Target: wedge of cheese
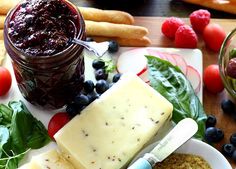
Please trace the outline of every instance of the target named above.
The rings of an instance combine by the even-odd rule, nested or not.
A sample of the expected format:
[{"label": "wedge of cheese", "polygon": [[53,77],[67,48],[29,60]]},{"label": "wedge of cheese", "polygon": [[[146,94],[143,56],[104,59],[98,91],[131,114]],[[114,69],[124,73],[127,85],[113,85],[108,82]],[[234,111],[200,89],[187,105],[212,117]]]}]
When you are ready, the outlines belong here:
[{"label": "wedge of cheese", "polygon": [[76,168],[81,169],[119,169],[125,167],[139,150],[140,151],[143,147],[157,132],[164,123],[171,118],[173,105],[169,102],[152,88],[135,75],[129,74],[124,74],[121,79],[108,90],[101,95],[101,97],[93,102],[82,111],[81,114],[75,117],[66,125],[62,129],[58,131],[54,137],[58,145],[62,151]]},{"label": "wedge of cheese", "polygon": [[44,153],[40,154],[36,156],[33,156],[30,162],[31,163],[28,163],[19,168],[20,169],[74,169],[74,168],[70,162],[69,162],[55,149],[48,151]]}]

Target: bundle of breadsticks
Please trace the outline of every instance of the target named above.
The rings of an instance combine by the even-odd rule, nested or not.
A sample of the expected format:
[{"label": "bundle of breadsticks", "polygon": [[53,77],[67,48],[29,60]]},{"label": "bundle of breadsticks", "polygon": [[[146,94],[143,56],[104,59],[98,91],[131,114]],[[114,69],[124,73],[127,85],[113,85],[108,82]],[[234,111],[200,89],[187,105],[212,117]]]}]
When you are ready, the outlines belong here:
[{"label": "bundle of breadsticks", "polygon": [[99,42],[112,39],[117,41],[121,46],[146,46],[150,45],[151,41],[150,40],[146,35],[148,34],[148,29],[144,27],[132,25],[134,24],[134,18],[128,13],[120,11],[112,10],[104,10],[92,8],[84,7],[79,7],[79,9],[85,20],[85,23],[87,36],[91,36],[94,40]]}]

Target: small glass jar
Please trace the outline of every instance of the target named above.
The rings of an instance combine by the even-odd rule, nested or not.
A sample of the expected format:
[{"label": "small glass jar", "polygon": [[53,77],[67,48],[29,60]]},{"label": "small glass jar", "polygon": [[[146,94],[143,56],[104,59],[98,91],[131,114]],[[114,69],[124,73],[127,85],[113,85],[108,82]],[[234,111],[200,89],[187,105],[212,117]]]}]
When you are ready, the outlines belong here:
[{"label": "small glass jar", "polygon": [[[55,109],[63,107],[66,103],[71,102],[75,95],[79,93],[82,89],[82,85],[84,80],[84,59],[82,54],[83,48],[82,46],[75,44],[70,45],[64,50],[55,54],[46,56],[33,56],[28,54],[17,48],[11,39],[8,33],[9,24],[14,14],[20,5],[18,5],[13,9],[9,12],[6,18],[4,28],[4,41],[7,52],[11,58],[14,71],[17,83],[20,90],[24,98],[34,105],[41,106],[44,108]],[[85,26],[83,18],[77,8],[72,4],[65,0],[61,0],[68,5],[70,10],[77,13],[78,19],[78,25],[76,25],[77,33],[76,37],[79,39],[84,40],[86,39],[85,30]]]},{"label": "small glass jar", "polygon": [[[221,78],[223,82],[224,86],[230,95],[235,99],[236,99],[236,79],[229,76],[227,71],[227,67],[231,58],[230,54],[233,49],[236,49],[236,28],[230,32],[225,39],[221,47],[221,48],[218,61],[220,72]],[[234,70],[235,72],[236,70],[236,69]]]}]

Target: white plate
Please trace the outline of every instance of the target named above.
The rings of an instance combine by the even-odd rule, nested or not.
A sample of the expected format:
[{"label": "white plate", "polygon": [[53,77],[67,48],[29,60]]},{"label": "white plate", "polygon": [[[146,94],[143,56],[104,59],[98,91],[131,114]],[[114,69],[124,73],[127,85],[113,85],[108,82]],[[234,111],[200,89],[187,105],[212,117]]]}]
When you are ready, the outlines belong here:
[{"label": "white plate", "polygon": [[[36,107],[25,100],[22,96],[18,88],[15,80],[12,66],[10,62],[9,56],[7,56],[7,58],[4,63],[5,66],[8,67],[11,72],[12,77],[13,81],[12,86],[10,91],[6,96],[2,97],[0,97],[0,103],[5,103],[6,105],[9,101],[16,100],[23,100],[30,112],[38,119],[47,127],[49,121],[54,114],[60,111],[61,110],[49,110],[51,111],[46,110]],[[187,64],[192,66],[193,67],[202,75],[202,54],[200,50],[196,49],[185,49],[165,48],[155,48],[162,52],[167,52],[177,54],[181,56],[186,60]],[[85,56],[89,54],[86,52],[84,53],[85,57],[85,63],[86,63],[85,67],[85,71],[86,79],[92,79],[94,78],[93,71],[91,64],[93,58],[87,56]],[[52,147],[54,147],[57,145],[54,143],[52,143],[48,145],[47,146],[37,150],[33,150],[28,153],[24,159],[22,163],[28,162],[29,161],[31,156],[38,154]],[[109,55],[111,54],[107,54],[103,57],[108,58],[114,58],[118,57],[119,54],[123,52],[135,48],[125,47],[121,47],[118,53],[114,54],[114,56]],[[202,100],[202,85],[200,91],[198,94],[199,99]],[[156,140],[165,135],[164,131],[162,135],[161,133],[158,138],[154,138]]]},{"label": "white plate", "polygon": [[[208,162],[212,169],[229,169],[233,168],[231,166],[225,157],[217,150],[211,146],[201,141],[194,139],[190,139],[190,140],[177,149],[175,152],[180,153],[184,153],[189,154],[198,155],[202,157]],[[156,143],[151,144],[142,150],[134,159],[131,163],[132,163],[136,160],[141,157],[146,153],[151,151],[158,143],[159,142],[154,142]]]}]

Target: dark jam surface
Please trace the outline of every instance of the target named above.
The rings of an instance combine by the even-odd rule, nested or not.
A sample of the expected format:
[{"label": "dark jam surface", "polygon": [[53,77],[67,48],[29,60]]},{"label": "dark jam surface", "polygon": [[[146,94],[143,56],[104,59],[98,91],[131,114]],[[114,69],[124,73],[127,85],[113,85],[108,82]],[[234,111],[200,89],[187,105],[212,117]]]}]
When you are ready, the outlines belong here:
[{"label": "dark jam surface", "polygon": [[29,55],[38,56],[43,56],[52,55],[64,50],[70,45],[70,39],[74,37],[75,33],[75,29],[73,25],[78,25],[78,16],[75,11],[68,6],[64,1],[60,0],[25,0],[16,10],[11,19],[8,32],[10,38],[14,45],[19,49]]}]

